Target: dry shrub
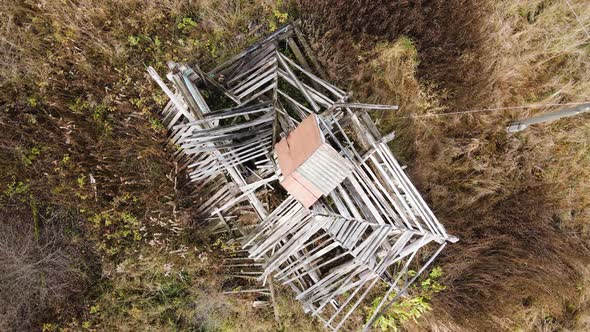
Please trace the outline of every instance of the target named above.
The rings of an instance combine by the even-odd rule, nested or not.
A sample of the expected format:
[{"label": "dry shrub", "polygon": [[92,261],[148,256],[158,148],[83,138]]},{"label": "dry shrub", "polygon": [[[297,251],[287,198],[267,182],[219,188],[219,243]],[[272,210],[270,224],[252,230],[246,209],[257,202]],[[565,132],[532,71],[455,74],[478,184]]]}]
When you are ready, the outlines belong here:
[{"label": "dry shrub", "polygon": [[[422,323],[431,330],[495,330],[521,327],[529,330],[550,326],[572,327],[588,303],[577,289],[587,278],[587,247],[590,198],[590,157],[587,152],[590,135],[590,127],[583,118],[563,120],[553,124],[535,126],[522,133],[511,135],[503,130],[511,119],[554,109],[540,108],[525,112],[495,112],[456,116],[428,117],[436,113],[529,103],[577,102],[590,99],[587,40],[564,1],[516,1],[393,2],[345,1],[320,2],[301,1],[303,17],[308,18],[307,30],[315,37],[314,45],[333,77],[352,87],[359,100],[399,104],[402,108],[394,113],[374,113],[385,131],[396,130],[397,136],[392,145],[397,155],[410,163],[410,175],[450,233],[459,236],[460,242],[448,247],[441,258],[448,290],[435,296],[432,314]],[[582,20],[590,16],[590,8],[581,1],[571,1]]]},{"label": "dry shrub", "polygon": [[55,319],[60,315],[68,315],[76,312],[97,273],[96,258],[91,255],[89,241],[80,239],[78,214],[58,208],[43,208],[38,214],[33,204],[33,209],[19,202],[17,204],[3,204],[0,210],[0,325],[6,330],[30,330],[39,328],[40,324]]}]

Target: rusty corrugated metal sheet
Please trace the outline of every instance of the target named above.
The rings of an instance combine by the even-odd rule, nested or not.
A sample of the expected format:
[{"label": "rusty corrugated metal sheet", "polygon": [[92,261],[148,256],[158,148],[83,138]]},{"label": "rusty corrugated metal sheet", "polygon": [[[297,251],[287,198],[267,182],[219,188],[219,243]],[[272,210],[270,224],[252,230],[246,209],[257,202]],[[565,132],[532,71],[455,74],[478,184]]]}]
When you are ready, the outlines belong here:
[{"label": "rusty corrugated metal sheet", "polygon": [[350,175],[353,167],[351,162],[339,155],[337,151],[328,144],[324,143],[301,165],[297,168],[296,172],[302,177],[314,185],[323,195],[327,195],[337,187],[346,177]]},{"label": "rusty corrugated metal sheet", "polygon": [[319,127],[317,115],[311,115],[300,123],[300,125],[285,138],[275,145],[275,150],[283,178],[279,183],[303,205],[308,208],[323,195],[327,195],[333,190],[351,173],[353,166],[349,161],[341,156],[335,149],[325,142]]},{"label": "rusty corrugated metal sheet", "polygon": [[296,129],[289,133],[288,136],[275,145],[279,166],[283,175],[288,176],[312,155],[320,145],[324,143],[324,139],[319,128],[317,116],[312,114],[301,122]]}]

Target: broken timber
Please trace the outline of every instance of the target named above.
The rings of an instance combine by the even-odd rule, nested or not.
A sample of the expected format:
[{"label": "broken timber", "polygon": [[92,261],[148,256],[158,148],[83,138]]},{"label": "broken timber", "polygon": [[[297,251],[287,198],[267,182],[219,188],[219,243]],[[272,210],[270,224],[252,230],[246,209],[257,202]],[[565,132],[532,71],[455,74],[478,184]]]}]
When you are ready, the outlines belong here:
[{"label": "broken timber", "polygon": [[[206,193],[196,204],[199,218],[212,236],[224,234],[243,245],[240,253],[226,259],[224,263],[228,276],[246,281],[251,287],[228,291],[228,293],[254,293],[266,298],[272,297],[271,279],[291,288],[307,313],[316,317],[328,328],[335,331],[346,327],[347,320],[359,306],[365,302],[377,285],[388,284],[388,291],[366,326],[367,330],[391,298],[398,298],[448,243],[458,240],[447,233],[411,182],[387,145],[394,135],[381,136],[366,111],[372,109],[397,109],[397,106],[354,103],[349,100],[350,94],[327,82],[322,71],[296,26],[287,25],[205,74],[198,66],[170,63],[167,78],[174,88],[170,89],[151,67],[149,73],[171,99],[162,112],[163,122],[170,132],[170,141],[178,147],[175,157],[188,177],[195,191]],[[211,110],[221,98],[235,106],[218,110]],[[283,196],[282,202],[270,204],[267,195],[275,191],[275,200]],[[410,278],[410,269],[419,265],[418,273]],[[279,185],[287,190],[286,195],[276,192]],[[263,304],[265,300],[258,297],[254,303]]]}]

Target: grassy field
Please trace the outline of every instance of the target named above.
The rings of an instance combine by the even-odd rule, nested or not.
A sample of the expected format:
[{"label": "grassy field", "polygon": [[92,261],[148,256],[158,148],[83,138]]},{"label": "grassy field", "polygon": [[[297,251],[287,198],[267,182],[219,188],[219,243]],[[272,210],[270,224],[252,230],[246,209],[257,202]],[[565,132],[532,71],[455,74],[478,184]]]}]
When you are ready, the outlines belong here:
[{"label": "grassy field", "polygon": [[[230,0],[0,1],[0,257],[0,330],[85,330],[308,331],[321,330],[321,325],[305,316],[287,290],[279,289],[278,306],[281,323],[275,322],[272,311],[253,308],[247,300],[221,295],[220,247],[203,238],[191,223],[191,197],[175,182],[175,168],[157,112],[167,100],[145,73],[149,64],[164,73],[166,60],[198,62],[206,69],[232,55],[289,19],[302,19],[303,28],[332,81],[352,91],[358,101],[400,104],[400,112],[374,114],[383,131],[397,131],[391,147],[407,165],[411,176],[443,224],[462,240],[448,247],[438,262],[440,270],[428,279],[440,285],[436,292],[423,286],[413,290],[413,298],[386,315],[391,329],[446,331],[582,331],[590,329],[590,275],[588,267],[590,228],[590,123],[587,116],[532,127],[522,133],[508,134],[503,128],[512,120],[559,108],[546,107],[434,117],[438,113],[531,104],[550,104],[590,101],[590,40],[565,1],[535,0],[507,1],[462,0],[401,2],[369,1],[250,1]],[[569,0],[580,21],[590,30],[590,6],[582,0]]]},{"label": "grassy field", "polygon": [[[588,329],[588,281],[587,254],[589,210],[590,130],[588,116],[535,127],[521,133],[508,135],[503,128],[512,120],[555,109],[545,107],[522,110],[435,117],[431,114],[531,104],[549,104],[590,100],[589,75],[590,54],[589,39],[564,1],[461,1],[417,3],[338,2],[338,6],[309,2],[303,11],[309,27],[321,41],[316,44],[335,79],[349,85],[361,99],[379,102],[394,102],[402,106],[397,116],[384,113],[376,116],[385,130],[396,129],[395,151],[408,162],[411,175],[434,208],[436,214],[461,241],[447,250],[441,260],[447,290],[434,298],[432,314],[419,325],[435,330],[523,330]],[[571,3],[581,20],[589,24],[590,7],[580,1]],[[361,18],[371,15],[371,21]]]}]

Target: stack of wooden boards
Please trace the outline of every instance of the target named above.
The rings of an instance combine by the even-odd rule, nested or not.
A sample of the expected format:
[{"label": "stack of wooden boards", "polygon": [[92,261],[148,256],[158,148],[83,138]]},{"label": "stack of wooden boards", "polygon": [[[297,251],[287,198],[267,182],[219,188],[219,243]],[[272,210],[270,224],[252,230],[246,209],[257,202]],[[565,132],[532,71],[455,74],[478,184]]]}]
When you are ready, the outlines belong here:
[{"label": "stack of wooden boards", "polygon": [[229,293],[255,293],[272,298],[272,279],[290,287],[307,312],[317,317],[331,330],[346,328],[347,318],[380,287],[387,285],[386,293],[366,325],[367,330],[387,303],[401,297],[413,281],[425,270],[447,243],[458,239],[447,234],[409,179],[387,145],[393,134],[381,137],[366,110],[396,109],[396,106],[349,103],[350,95],[328,82],[296,25],[287,25],[205,74],[197,65],[169,63],[170,72],[166,76],[174,88],[170,89],[151,67],[149,72],[171,100],[162,112],[163,122],[170,131],[170,139],[178,148],[175,156],[195,192],[204,193],[195,202],[201,223],[212,236],[224,235],[228,241],[241,243],[240,255],[228,257],[228,272],[232,277],[247,280],[251,288],[236,282]]}]

